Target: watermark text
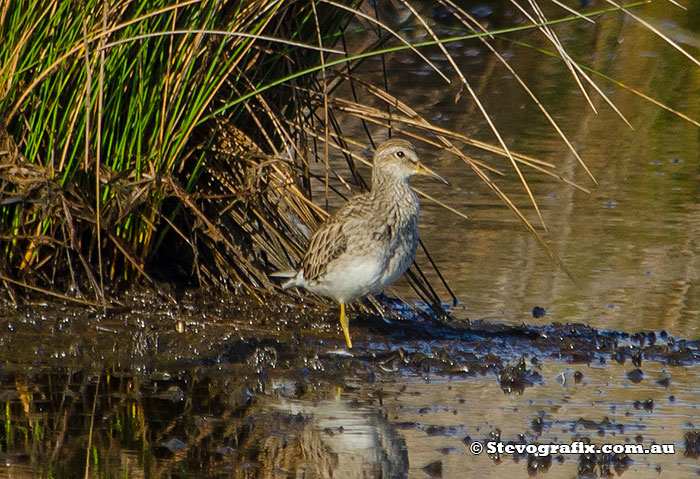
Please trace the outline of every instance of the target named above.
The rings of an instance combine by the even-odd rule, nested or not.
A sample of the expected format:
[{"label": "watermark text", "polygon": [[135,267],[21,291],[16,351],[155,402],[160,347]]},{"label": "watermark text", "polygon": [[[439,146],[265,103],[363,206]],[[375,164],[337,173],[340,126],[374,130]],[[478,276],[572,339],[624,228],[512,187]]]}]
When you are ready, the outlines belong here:
[{"label": "watermark text", "polygon": [[636,454],[675,454],[675,444],[606,444],[598,445],[585,443],[581,441],[577,441],[567,444],[516,444],[493,441],[483,442],[473,441],[469,447],[471,453],[477,455],[485,451],[489,454],[533,454],[537,456],[547,456],[561,454],[625,454],[629,455]]}]

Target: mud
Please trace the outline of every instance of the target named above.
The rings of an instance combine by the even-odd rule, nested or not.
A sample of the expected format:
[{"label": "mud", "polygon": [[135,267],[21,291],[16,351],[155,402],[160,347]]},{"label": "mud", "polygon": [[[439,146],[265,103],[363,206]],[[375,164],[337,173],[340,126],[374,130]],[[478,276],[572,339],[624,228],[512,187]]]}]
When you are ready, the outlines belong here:
[{"label": "mud", "polygon": [[[13,477],[83,477],[87,449],[91,450],[89,466],[103,475],[155,474],[159,477],[267,477],[275,471],[319,477],[402,477],[419,473],[426,477],[460,477],[455,462],[483,468],[467,451],[473,441],[500,440],[507,444],[535,444],[566,440],[594,441],[606,437],[640,442],[645,421],[623,425],[622,406],[609,402],[609,417],[572,417],[562,422],[553,416],[602,371],[618,378],[614,387],[639,388],[640,398],[624,404],[626,414],[666,414],[671,400],[657,395],[676,386],[669,371],[684,367],[696,372],[700,356],[698,342],[672,337],[662,331],[631,334],[596,329],[581,324],[507,325],[484,321],[446,322],[426,313],[400,317],[352,316],[353,350],[345,350],[334,307],[270,296],[262,303],[242,293],[224,298],[187,293],[178,305],[163,302],[143,291],[106,310],[91,310],[70,305],[39,303],[14,308],[5,304],[0,322],[0,401],[4,403],[2,457]],[[486,455],[501,472],[504,461],[529,474],[568,474],[574,463],[578,476],[591,477],[623,474],[635,460],[623,454],[537,455]],[[469,396],[476,387],[509,398],[517,421],[496,415],[465,415],[488,406]],[[676,457],[697,458],[697,431],[678,434]],[[429,458],[415,444],[416,437],[431,442]],[[555,384],[564,394],[544,391]],[[532,396],[528,390],[542,390],[544,394]]]},{"label": "mud", "polygon": [[[643,363],[649,361],[671,365],[697,364],[700,360],[699,341],[672,337],[663,331],[645,331],[632,334],[593,328],[583,324],[507,325],[485,321],[453,322],[436,318],[428,313],[416,314],[405,308],[398,311],[402,316],[387,317],[353,314],[351,322],[354,349],[346,350],[338,325],[337,307],[274,296],[265,297],[262,303],[240,291],[226,298],[189,293],[178,305],[164,302],[148,293],[129,295],[120,305],[94,310],[68,304],[38,303],[16,307],[3,306],[0,360],[28,364],[39,364],[60,359],[62,367],[85,366],[86,362],[139,361],[143,367],[155,369],[217,364],[222,362],[247,364],[256,374],[269,370],[283,371],[301,367],[306,373],[338,371],[349,365],[368,374],[395,372],[448,376],[494,375],[505,392],[521,392],[541,379],[529,367],[536,366],[542,361],[554,359],[572,364],[605,364],[610,361],[631,365],[626,378],[634,384],[644,380]],[[667,386],[671,379],[663,377],[658,384]],[[577,371],[574,379],[579,383],[582,375]]]}]

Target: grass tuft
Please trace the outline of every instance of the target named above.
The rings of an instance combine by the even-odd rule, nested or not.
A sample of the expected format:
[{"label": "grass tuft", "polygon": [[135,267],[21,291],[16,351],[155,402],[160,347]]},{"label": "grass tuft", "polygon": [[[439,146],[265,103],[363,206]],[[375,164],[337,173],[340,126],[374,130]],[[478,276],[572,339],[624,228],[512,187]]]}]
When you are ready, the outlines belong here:
[{"label": "grass tuft", "polygon": [[[345,136],[341,126],[348,119],[359,120],[371,147],[376,134],[387,129],[437,147],[457,157],[492,190],[535,235],[556,263],[567,269],[541,233],[547,230],[525,175],[531,169],[582,190],[587,189],[557,172],[557,165],[511,151],[471,84],[449,52],[450,42],[478,41],[513,77],[554,128],[593,182],[595,178],[547,109],[499,52],[500,40],[527,29],[541,33],[553,50],[539,49],[545,60],[552,56],[565,63],[587,100],[598,94],[614,111],[619,111],[593,80],[602,78],[682,117],[663,103],[579,63],[566,52],[554,29],[560,22],[592,22],[601,15],[623,13],[669,43],[668,38],[632,10],[645,2],[622,4],[607,0],[608,8],[581,12],[555,1],[557,19],[535,1],[511,2],[519,22],[515,27],[487,30],[452,0],[439,2],[460,27],[457,31],[435,25],[416,2],[398,10],[359,2],[188,0],[177,3],[87,0],[76,10],[71,3],[42,0],[9,0],[0,7],[0,204],[0,278],[11,301],[18,302],[24,289],[89,304],[105,304],[120,287],[142,277],[164,297],[175,300],[175,294],[160,284],[165,280],[216,288],[244,288],[261,300],[261,291],[278,288],[268,274],[298,265],[312,231],[327,215],[326,209],[334,198],[367,187],[358,166],[367,160],[354,153],[366,146],[358,139]],[[447,83],[457,79],[493,132],[493,145],[434,125],[398,95],[392,95],[386,58],[400,50],[409,51]],[[529,197],[538,227],[504,193],[492,176],[503,175],[498,168],[464,153],[472,147],[506,159]],[[431,285],[417,266],[408,274],[417,294],[443,315],[439,290],[452,295],[448,285]],[[383,76],[374,84],[356,70],[363,60],[380,56]],[[452,72],[441,71],[424,50],[430,47],[445,59]],[[422,195],[465,219],[464,212]],[[697,63],[684,49],[670,41],[680,53]],[[313,164],[320,157],[323,171]],[[345,179],[341,166],[351,174]]]}]

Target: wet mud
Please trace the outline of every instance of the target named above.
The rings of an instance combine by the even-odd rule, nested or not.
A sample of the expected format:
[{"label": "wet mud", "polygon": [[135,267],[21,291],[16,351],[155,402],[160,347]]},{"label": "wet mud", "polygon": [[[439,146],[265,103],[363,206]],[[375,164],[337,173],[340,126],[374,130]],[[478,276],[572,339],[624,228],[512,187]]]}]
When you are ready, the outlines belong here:
[{"label": "wet mud", "polygon": [[[0,320],[0,397],[3,431],[0,454],[8,477],[83,477],[86,467],[103,477],[384,477],[463,477],[463,471],[482,471],[482,477],[499,477],[511,470],[517,475],[547,473],[551,477],[607,477],[637,467],[635,478],[684,459],[686,468],[698,470],[698,432],[690,419],[679,429],[671,417],[694,414],[693,392],[682,383],[693,384],[699,369],[699,342],[673,337],[660,330],[630,334],[596,329],[580,324],[545,323],[541,317],[519,327],[482,321],[454,322],[395,308],[402,316],[384,317],[353,314],[350,325],[356,347],[347,351],[337,320],[337,308],[272,295],[262,303],[241,293],[226,298],[187,294],[178,305],[162,302],[143,291],[104,311],[47,303],[4,308]],[[628,443],[657,441],[651,417],[678,447],[672,458],[618,454],[472,454],[472,442],[500,441],[506,444],[532,444],[575,441]],[[599,401],[594,413],[584,407]],[[624,397],[612,396],[617,388]]]}]

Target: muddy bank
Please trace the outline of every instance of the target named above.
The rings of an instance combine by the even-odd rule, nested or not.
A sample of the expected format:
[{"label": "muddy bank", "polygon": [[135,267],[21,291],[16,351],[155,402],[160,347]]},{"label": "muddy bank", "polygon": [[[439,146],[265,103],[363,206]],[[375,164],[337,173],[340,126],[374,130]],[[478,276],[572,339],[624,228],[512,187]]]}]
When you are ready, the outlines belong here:
[{"label": "muddy bank", "polygon": [[[379,367],[385,372],[393,366],[418,373],[423,371],[441,375],[502,373],[510,362],[527,356],[530,366],[541,360],[556,359],[571,363],[629,362],[639,368],[646,360],[672,365],[695,364],[700,360],[699,341],[673,337],[662,331],[643,331],[633,334],[592,328],[585,325],[547,322],[547,317],[535,318],[528,324],[513,326],[481,320],[455,322],[433,316],[428,308],[417,313],[385,297],[394,314],[384,317],[356,312],[351,316],[351,330],[356,347],[351,350],[345,348],[337,320],[338,308],[312,301],[296,300],[277,295],[263,296],[263,303],[242,292],[223,297],[190,292],[177,304],[167,303],[146,292],[126,295],[120,304],[110,306],[103,310],[56,303],[31,303],[15,308],[5,304],[1,316],[3,333],[0,337],[0,360],[23,365],[61,364],[67,367],[85,366],[93,362],[113,364],[136,362],[147,369],[172,368],[221,363],[245,363],[253,360],[264,369],[291,370],[309,363],[312,358],[329,371],[347,362],[370,372]],[[274,356],[272,364],[264,363]]]},{"label": "muddy bank", "polygon": [[[650,428],[647,417],[656,417],[673,436],[681,458],[685,449],[693,452],[693,427],[677,431],[670,417],[695,406],[682,382],[691,383],[700,368],[698,342],[669,336],[661,331],[632,334],[598,330],[583,325],[548,323],[545,316],[516,327],[482,321],[454,323],[423,314],[387,318],[354,315],[350,323],[356,348],[346,351],[334,307],[270,296],[263,305],[242,293],[224,298],[188,293],[178,305],[162,302],[146,292],[127,296],[122,305],[101,311],[49,303],[4,308],[0,322],[0,399],[4,402],[2,456],[14,477],[83,477],[87,448],[91,450],[90,467],[108,477],[146,473],[164,477],[265,477],[295,473],[307,477],[399,477],[421,473],[425,477],[457,477],[466,465],[483,471],[487,459],[497,477],[509,463],[516,473],[550,471],[554,478],[575,469],[586,478],[641,465],[639,457],[608,455],[538,456],[532,455],[472,455],[468,448],[473,441],[501,440],[507,442],[619,439],[638,442]],[[591,387],[601,392],[601,380],[611,398],[599,407],[558,416]],[[616,405],[611,396],[616,389],[637,398]],[[651,471],[659,464],[650,462],[640,472]]]}]

